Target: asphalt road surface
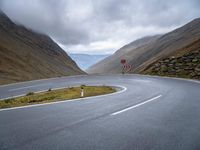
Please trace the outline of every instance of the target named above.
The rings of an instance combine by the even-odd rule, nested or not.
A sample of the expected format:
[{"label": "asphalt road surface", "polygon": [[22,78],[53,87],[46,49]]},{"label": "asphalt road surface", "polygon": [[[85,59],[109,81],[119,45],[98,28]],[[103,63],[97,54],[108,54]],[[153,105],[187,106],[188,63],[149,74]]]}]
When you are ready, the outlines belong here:
[{"label": "asphalt road surface", "polygon": [[102,96],[87,98],[80,100],[70,101],[41,105],[35,105],[32,107],[26,107],[11,109],[0,110],[0,150],[200,150],[200,84],[197,82],[165,78],[153,77],[134,75],[104,75],[100,76],[88,76],[66,77],[12,84],[5,86],[0,86],[0,92],[1,98],[5,98],[25,94],[29,91],[39,91],[46,90],[50,88],[68,87],[82,84],[89,85],[101,85],[120,86],[121,90],[114,94]]}]

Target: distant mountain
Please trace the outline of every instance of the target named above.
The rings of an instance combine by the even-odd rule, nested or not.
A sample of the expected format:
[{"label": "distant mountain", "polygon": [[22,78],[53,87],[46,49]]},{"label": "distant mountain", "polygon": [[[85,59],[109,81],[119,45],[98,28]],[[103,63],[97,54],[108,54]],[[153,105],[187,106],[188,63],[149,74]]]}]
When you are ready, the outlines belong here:
[{"label": "distant mountain", "polygon": [[121,54],[120,56],[116,55],[117,52],[113,55],[103,60],[89,68],[88,71],[90,73],[119,73],[121,72],[121,68],[120,59],[122,58],[126,59],[128,64],[132,65],[132,71],[131,69],[130,73],[144,73],[144,72],[149,66],[157,61],[167,57],[169,57],[178,51],[200,39],[200,18],[198,18],[185,25],[182,27],[161,36],[156,36],[156,38],[154,38],[149,42],[143,44],[135,48],[135,47],[131,48],[128,44],[129,51],[128,49],[128,52],[122,48],[121,48],[120,52]]},{"label": "distant mountain", "polygon": [[85,70],[92,65],[105,58],[106,57],[110,56],[108,55],[96,55],[80,54],[69,54],[69,55],[78,65],[82,70]]},{"label": "distant mountain", "polygon": [[0,15],[0,75],[0,84],[5,84],[15,82],[31,80],[45,78],[70,75],[85,74],[68,55],[49,37],[45,35],[37,33],[17,24],[13,23],[6,15],[1,12]]}]

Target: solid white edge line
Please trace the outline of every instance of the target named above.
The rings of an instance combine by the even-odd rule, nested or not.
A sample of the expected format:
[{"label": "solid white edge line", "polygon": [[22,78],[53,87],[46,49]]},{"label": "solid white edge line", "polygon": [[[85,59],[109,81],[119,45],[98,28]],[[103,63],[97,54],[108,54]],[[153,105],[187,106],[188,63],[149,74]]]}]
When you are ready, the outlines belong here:
[{"label": "solid white edge line", "polygon": [[143,102],[130,107],[124,109],[111,114],[111,116],[119,114],[127,111],[135,108],[150,102],[155,100],[161,97],[163,95],[159,95]]},{"label": "solid white edge line", "polygon": [[[0,98],[0,100],[5,100],[19,97],[27,95],[25,94],[20,94],[20,95],[8,97],[4,98]],[[42,90],[34,92],[34,93],[38,93],[47,92],[48,90],[49,89],[45,90]],[[53,90],[57,90],[65,88],[67,88],[66,85],[65,87],[53,88],[51,89]],[[74,85],[73,87],[75,87]]]},{"label": "solid white edge line", "polygon": [[[4,98],[0,98],[0,100],[5,100],[19,97],[27,95],[25,94],[21,94],[19,95],[13,96]],[[62,86],[64,87],[51,88],[51,90],[57,90],[67,88],[66,86]],[[34,93],[38,93],[47,92],[48,90],[47,88],[46,90],[42,90],[34,92]],[[78,87],[78,85],[74,85],[73,87]],[[71,87],[70,85],[69,87]]]},{"label": "solid white edge line", "polygon": [[[85,75],[79,75],[69,76],[65,76],[50,78],[42,79],[27,81],[25,81],[13,83],[2,85],[0,85],[0,89],[1,87],[5,87],[15,85],[26,83],[29,83],[41,81],[51,80],[54,79],[52,80],[63,78],[69,78],[73,77],[71,78],[77,77],[92,76],[101,76],[110,75],[114,75],[112,74],[87,74]],[[162,78],[174,79],[186,81],[190,81],[192,82],[199,83],[200,85],[200,81],[198,80],[193,79],[181,78],[172,77],[162,76],[151,75],[137,74],[125,74],[125,76],[141,76],[155,78],[155,77]],[[118,75],[123,75],[121,74],[115,74]]]},{"label": "solid white edge line", "polygon": [[57,77],[51,78],[39,79],[27,81],[25,81],[13,83],[2,85],[0,85],[0,89],[2,87],[5,87],[15,85],[27,83],[37,82],[42,81],[52,80],[66,78],[70,78],[79,77],[90,76],[86,74],[87,75],[80,75],[66,76]]},{"label": "solid white edge line", "polygon": [[156,78],[157,80],[157,78],[162,79],[170,79],[182,81],[186,81],[190,82],[199,83],[200,85],[200,80],[195,79],[197,80],[193,79],[185,78],[172,77],[164,76],[152,75],[138,74],[134,73],[136,74],[125,74],[128,76],[140,76],[152,78]]},{"label": "solid white edge line", "polygon": [[[12,110],[26,108],[41,106],[56,104],[60,103],[64,103],[76,101],[82,100],[95,98],[109,96],[117,94],[119,94],[126,91],[127,89],[126,87],[117,85],[113,85],[115,86],[110,86],[113,87],[122,88],[122,90],[112,93],[103,95],[93,96],[81,98],[66,100],[53,102],[47,103],[37,104],[24,106],[16,107],[1,109],[0,108],[0,113],[1,111]],[[61,88],[56,88],[59,89]]]},{"label": "solid white edge line", "polygon": [[14,91],[20,90],[23,89],[28,89],[32,87],[38,87],[46,85],[44,86],[49,85],[51,85],[49,83],[47,84],[41,84],[29,86],[22,87],[8,90],[9,92]]}]

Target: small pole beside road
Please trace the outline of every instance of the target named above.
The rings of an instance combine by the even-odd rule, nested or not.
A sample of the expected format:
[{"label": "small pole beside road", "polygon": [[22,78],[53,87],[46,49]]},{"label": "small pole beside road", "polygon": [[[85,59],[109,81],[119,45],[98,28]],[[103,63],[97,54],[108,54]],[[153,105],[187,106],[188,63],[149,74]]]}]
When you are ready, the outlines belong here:
[{"label": "small pole beside road", "polygon": [[84,85],[81,85],[81,97],[84,97]]}]

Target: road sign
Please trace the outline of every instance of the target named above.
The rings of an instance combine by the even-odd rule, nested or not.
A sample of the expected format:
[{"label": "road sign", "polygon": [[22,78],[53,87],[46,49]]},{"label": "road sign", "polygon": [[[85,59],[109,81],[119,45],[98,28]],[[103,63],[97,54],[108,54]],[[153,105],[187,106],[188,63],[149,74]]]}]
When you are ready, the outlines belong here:
[{"label": "road sign", "polygon": [[126,63],[126,59],[121,59],[121,61],[120,61],[122,65],[122,74],[123,74],[130,71],[131,69],[131,65]]},{"label": "road sign", "polygon": [[125,72],[129,72],[131,69],[131,65],[127,64],[125,64],[123,65],[123,69]]},{"label": "road sign", "polygon": [[126,59],[121,59],[121,64],[125,64],[126,63]]}]

